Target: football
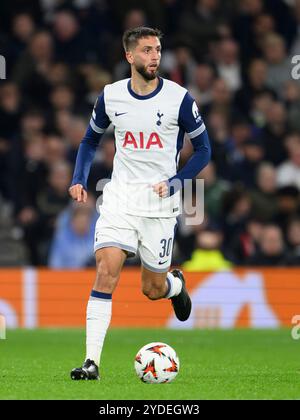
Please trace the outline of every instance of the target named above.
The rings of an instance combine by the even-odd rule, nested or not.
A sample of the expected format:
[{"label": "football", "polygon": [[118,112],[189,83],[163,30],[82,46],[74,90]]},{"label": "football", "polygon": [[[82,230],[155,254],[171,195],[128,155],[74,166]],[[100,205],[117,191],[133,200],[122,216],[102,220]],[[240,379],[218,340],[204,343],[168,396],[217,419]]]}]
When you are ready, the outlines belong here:
[{"label": "football", "polygon": [[173,381],[178,374],[180,365],[179,359],[174,349],[165,343],[158,342],[154,342],[146,345],[139,350],[135,358],[134,364],[136,373],[141,380],[146,383],[158,384],[159,383],[169,383]]}]

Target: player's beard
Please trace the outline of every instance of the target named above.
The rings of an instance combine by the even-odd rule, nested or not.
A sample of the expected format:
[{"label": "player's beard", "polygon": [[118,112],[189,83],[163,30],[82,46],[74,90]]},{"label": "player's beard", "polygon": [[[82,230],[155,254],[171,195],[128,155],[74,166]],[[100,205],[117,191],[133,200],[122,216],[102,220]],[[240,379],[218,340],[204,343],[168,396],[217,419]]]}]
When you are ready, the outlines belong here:
[{"label": "player's beard", "polygon": [[154,80],[158,75],[158,66],[155,70],[149,71],[146,69],[148,68],[142,65],[138,65],[137,67],[136,65],[136,71],[147,81]]}]

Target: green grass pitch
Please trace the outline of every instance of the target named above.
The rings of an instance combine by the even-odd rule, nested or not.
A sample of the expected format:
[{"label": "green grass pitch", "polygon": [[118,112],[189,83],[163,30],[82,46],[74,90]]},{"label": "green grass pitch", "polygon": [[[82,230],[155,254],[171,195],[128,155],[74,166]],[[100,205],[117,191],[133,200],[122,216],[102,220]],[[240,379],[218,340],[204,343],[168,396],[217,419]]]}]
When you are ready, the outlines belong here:
[{"label": "green grass pitch", "polygon": [[[194,330],[186,331],[159,329],[111,329],[108,334],[102,356],[101,381],[71,381],[69,374],[71,369],[83,363],[85,330],[73,329],[28,330],[8,330],[6,340],[0,340],[0,399],[91,399],[95,400],[132,399],[161,400],[184,399],[300,399],[300,341],[292,340],[290,330],[225,330]],[[163,341],[174,347],[179,355],[181,366],[179,374],[173,383],[157,385],[144,384],[136,376],[133,366],[134,357],[139,348],[152,341]]]}]

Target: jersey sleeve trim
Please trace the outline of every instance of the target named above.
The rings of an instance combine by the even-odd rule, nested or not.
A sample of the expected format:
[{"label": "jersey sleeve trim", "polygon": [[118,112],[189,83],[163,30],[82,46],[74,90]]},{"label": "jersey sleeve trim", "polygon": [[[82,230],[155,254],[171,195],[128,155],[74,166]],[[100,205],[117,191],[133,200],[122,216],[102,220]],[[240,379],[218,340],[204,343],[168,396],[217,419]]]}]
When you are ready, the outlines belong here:
[{"label": "jersey sleeve trim", "polygon": [[93,130],[97,133],[100,134],[104,133],[104,132],[111,122],[108,115],[106,113],[106,109],[104,95],[105,89],[98,97],[94,106],[94,108],[92,112],[92,116],[90,120],[90,125]]},{"label": "jersey sleeve trim", "polygon": [[203,123],[202,125],[195,130],[189,133],[187,133],[190,138],[191,139],[192,139],[198,136],[204,132],[206,128],[205,124]]},{"label": "jersey sleeve trim", "polygon": [[101,134],[105,132],[105,129],[98,127],[94,122],[92,118],[91,117],[90,122],[91,128],[97,133]]}]

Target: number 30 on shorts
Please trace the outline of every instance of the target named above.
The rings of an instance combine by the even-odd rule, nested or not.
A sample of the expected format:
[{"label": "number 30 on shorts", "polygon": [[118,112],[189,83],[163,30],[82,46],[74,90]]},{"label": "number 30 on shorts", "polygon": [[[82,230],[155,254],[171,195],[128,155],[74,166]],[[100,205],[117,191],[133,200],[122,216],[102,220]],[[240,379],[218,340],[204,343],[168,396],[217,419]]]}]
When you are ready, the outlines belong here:
[{"label": "number 30 on shorts", "polygon": [[169,256],[172,248],[172,239],[173,239],[172,237],[167,240],[168,239],[162,239],[160,242],[162,246],[162,250],[159,255],[160,258],[165,258],[163,257]]}]

